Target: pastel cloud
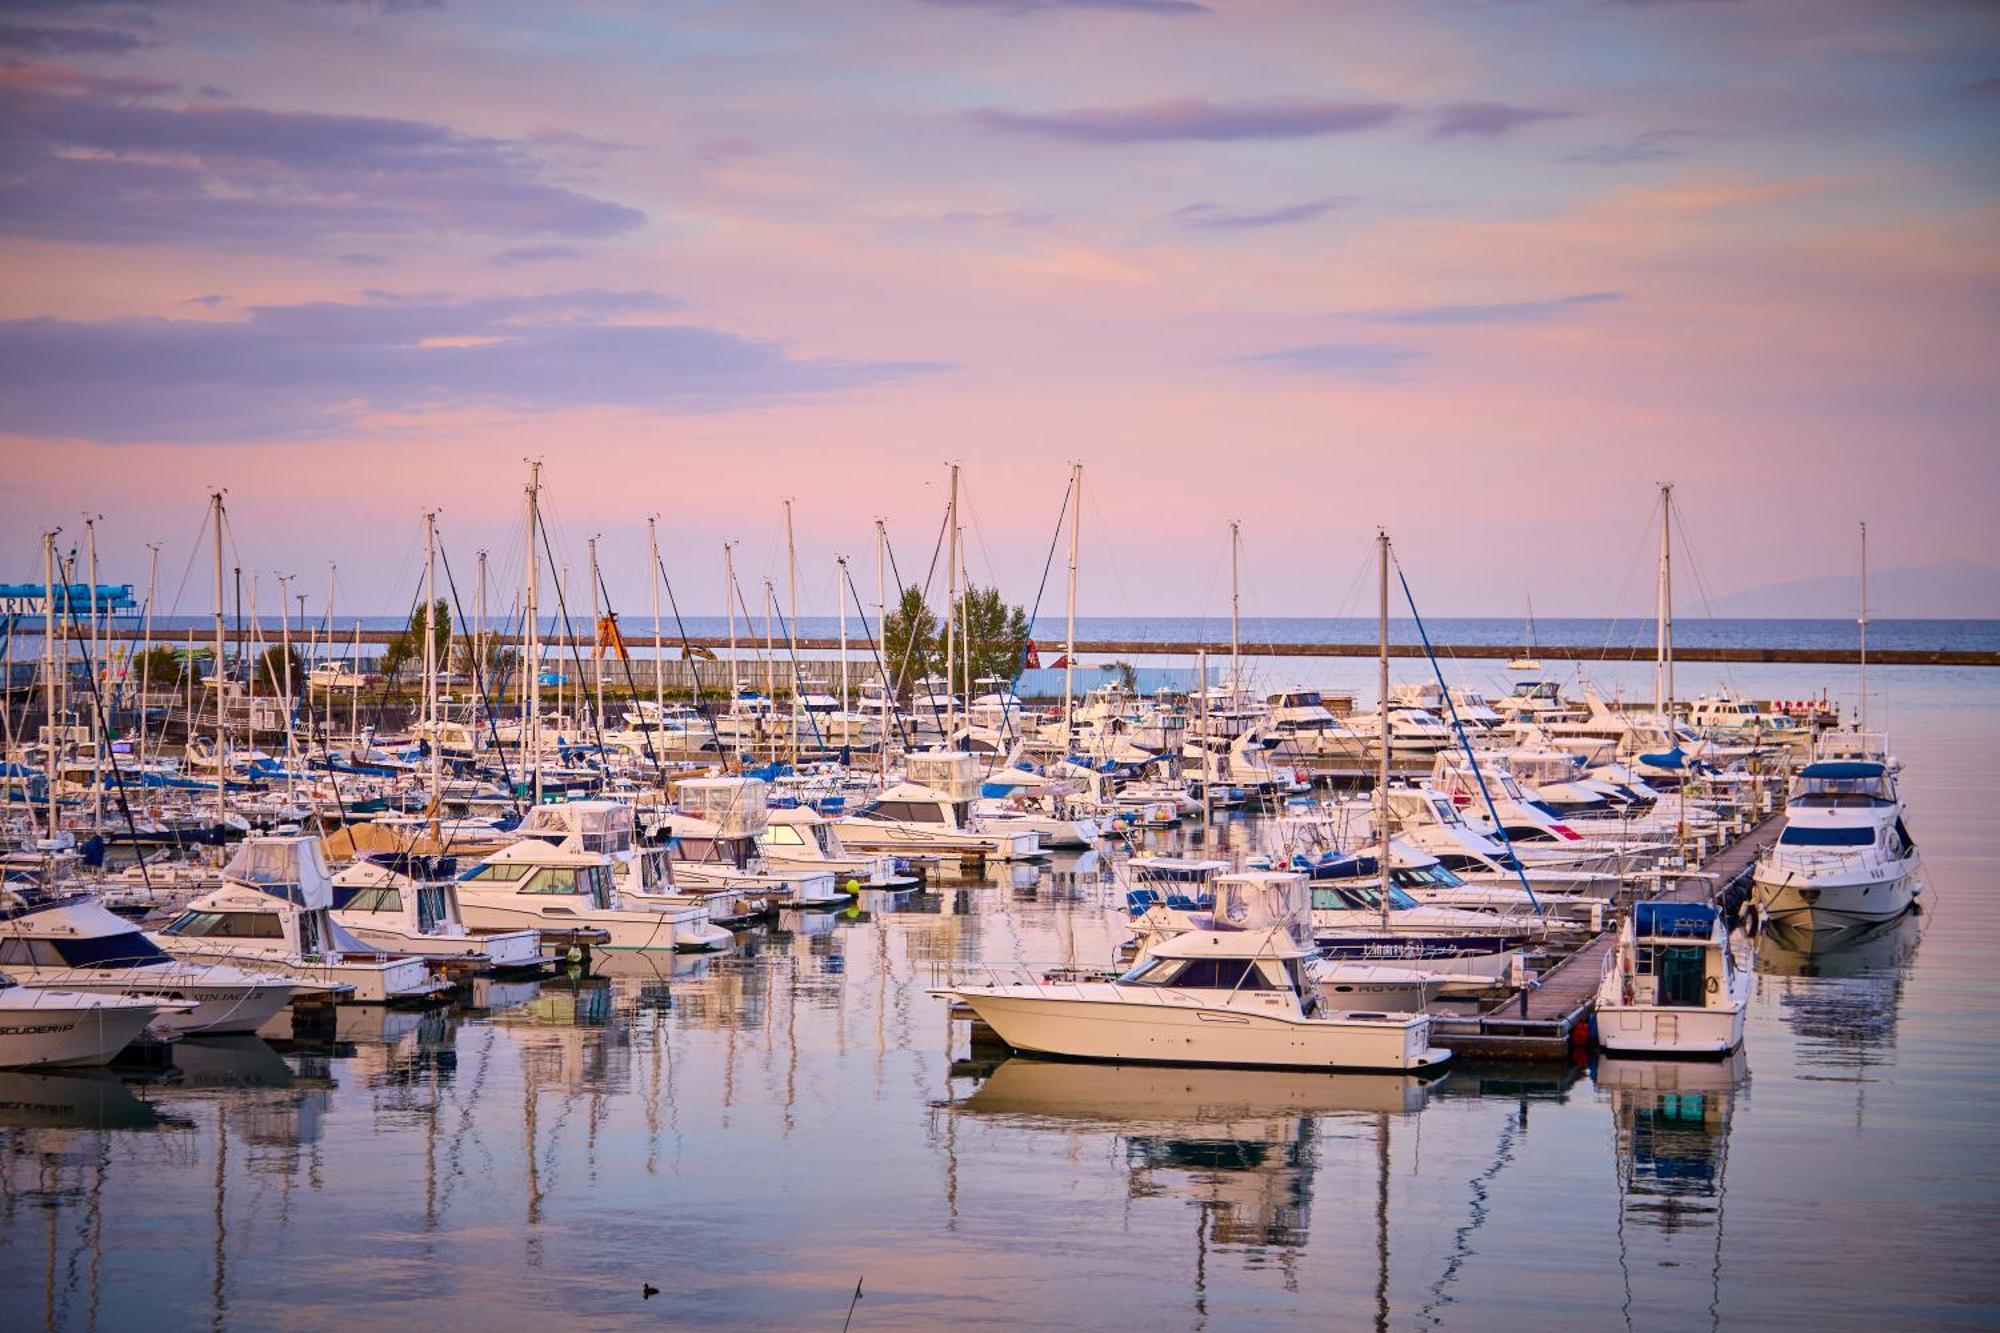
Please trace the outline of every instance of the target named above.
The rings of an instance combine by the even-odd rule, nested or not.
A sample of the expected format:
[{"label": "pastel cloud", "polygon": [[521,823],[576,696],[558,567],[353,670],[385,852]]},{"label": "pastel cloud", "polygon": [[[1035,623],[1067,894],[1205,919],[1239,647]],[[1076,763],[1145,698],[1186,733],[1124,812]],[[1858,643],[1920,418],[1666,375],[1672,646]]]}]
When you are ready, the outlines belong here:
[{"label": "pastel cloud", "polygon": [[1414,348],[1380,343],[1320,343],[1294,346],[1243,357],[1244,362],[1270,365],[1293,371],[1374,379],[1389,378],[1408,363],[1421,357],[1424,353]]},{"label": "pastel cloud", "polygon": [[1463,102],[1446,105],[1437,112],[1433,133],[1442,137],[1470,136],[1493,137],[1505,134],[1524,125],[1570,117],[1574,113],[1556,109],[1516,106],[1493,102]]},{"label": "pastel cloud", "polygon": [[921,0],[925,3],[938,7],[985,11],[1016,16],[1062,10],[1104,10],[1170,16],[1186,16],[1213,12],[1209,5],[1190,0]]},{"label": "pastel cloud", "polygon": [[145,39],[128,31],[97,26],[49,25],[12,23],[0,23],[0,50],[36,55],[57,54],[127,54],[145,45]]},{"label": "pastel cloud", "polygon": [[1256,229],[1313,221],[1325,216],[1347,202],[1344,198],[1329,196],[1297,203],[1260,209],[1232,209],[1210,202],[1187,205],[1175,210],[1171,216],[1179,225],[1190,228],[1223,230]]},{"label": "pastel cloud", "polygon": [[1699,137],[1694,131],[1676,129],[1658,129],[1641,132],[1626,140],[1597,144],[1569,154],[1566,161],[1597,166],[1617,166],[1641,162],[1662,160],[1682,156],[1689,142]]},{"label": "pastel cloud", "polygon": [[728,411],[824,395],[939,369],[934,363],[801,359],[778,344],[691,325],[656,322],[677,303],[654,292],[587,289],[543,295],[471,299],[372,292],[366,300],[253,307],[237,320],[126,319],[85,322],[43,318],[0,321],[0,431],[112,443],[281,439],[314,436],[353,426],[371,413],[436,411],[471,405],[532,412],[609,405],[698,412]]},{"label": "pastel cloud", "polygon": [[1079,142],[1103,144],[1301,139],[1375,129],[1393,123],[1403,108],[1393,103],[1282,99],[1217,103],[1202,98],[1177,98],[1128,106],[1099,106],[1038,113],[989,108],[972,113],[975,120],[990,129]]},{"label": "pastel cloud", "polygon": [[1440,304],[1357,312],[1353,317],[1372,324],[1416,326],[1455,326],[1538,322],[1560,316],[1582,308],[1624,300],[1622,292],[1596,291],[1549,299],[1471,304]]},{"label": "pastel cloud", "polygon": [[207,102],[164,104],[173,85],[155,80],[96,77],[50,65],[0,68],[0,232],[19,236],[125,245],[153,243],[232,249],[312,250],[335,238],[463,232],[593,238],[628,231],[644,220],[638,211],[553,182],[534,146],[502,138],[468,135],[435,123],[380,116],[276,111]]}]

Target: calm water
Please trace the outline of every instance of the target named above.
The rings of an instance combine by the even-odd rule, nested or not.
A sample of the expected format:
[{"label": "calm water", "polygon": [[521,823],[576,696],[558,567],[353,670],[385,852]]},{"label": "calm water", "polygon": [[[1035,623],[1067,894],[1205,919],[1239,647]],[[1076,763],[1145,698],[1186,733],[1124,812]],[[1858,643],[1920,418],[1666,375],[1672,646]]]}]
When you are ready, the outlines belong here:
[{"label": "calm water", "polygon": [[[1764,941],[1746,1051],[1737,1065],[1602,1062],[1592,1069],[1459,1067],[1429,1088],[1396,1080],[976,1062],[925,986],[946,960],[1101,958],[1120,935],[1092,860],[754,934],[740,956],[600,979],[488,989],[473,1010],[423,1015],[356,1011],[332,1052],[276,1051],[260,1042],[182,1043],[177,1070],[153,1081],[0,1075],[0,1310],[8,1327],[521,1326],[530,1323],[839,1329],[858,1276],[865,1277],[856,1330],[994,1324],[1041,1328],[1877,1326],[1993,1322],[2000,1310],[1991,1239],[2000,1220],[2000,1074],[2000,931],[1987,776],[2000,741],[2000,672],[1905,670],[1870,677],[1900,752],[1929,875],[1928,911],[1845,953],[1812,957]],[[1787,695],[1826,685],[1819,673],[1772,666],[1730,677],[1742,689]],[[1309,663],[1336,684],[1368,663]],[[1687,669],[1684,692],[1721,682]]]}]

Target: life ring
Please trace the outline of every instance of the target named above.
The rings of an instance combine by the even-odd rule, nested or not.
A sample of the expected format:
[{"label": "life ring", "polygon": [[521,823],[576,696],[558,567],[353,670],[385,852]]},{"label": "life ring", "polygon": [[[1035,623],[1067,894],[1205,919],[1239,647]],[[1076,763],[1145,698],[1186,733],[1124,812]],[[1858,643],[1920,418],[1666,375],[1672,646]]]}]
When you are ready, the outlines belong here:
[{"label": "life ring", "polygon": [[1710,975],[1706,980],[1705,987],[1708,994],[1713,995],[1718,993],[1720,989],[1719,978]]}]

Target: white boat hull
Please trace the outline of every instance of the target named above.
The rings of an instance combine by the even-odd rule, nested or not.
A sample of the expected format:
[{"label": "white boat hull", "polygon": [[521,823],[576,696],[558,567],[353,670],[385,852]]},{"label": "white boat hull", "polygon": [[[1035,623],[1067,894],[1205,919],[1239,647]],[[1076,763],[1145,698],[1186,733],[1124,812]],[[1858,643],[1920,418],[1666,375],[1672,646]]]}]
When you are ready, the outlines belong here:
[{"label": "white boat hull", "polygon": [[102,1065],[107,1063],[141,1034],[158,1009],[151,1005],[110,1000],[92,1005],[59,994],[40,998],[23,997],[0,1005],[0,1068],[19,1068]]},{"label": "white boat hull", "polygon": [[241,974],[219,978],[212,969],[163,964],[156,968],[86,969],[11,968],[8,974],[23,985],[144,1000],[185,1002],[158,1015],[160,1026],[177,1032],[219,1035],[254,1033],[289,1003],[294,989],[271,975]]},{"label": "white boat hull", "polygon": [[1606,1004],[1600,1002],[1595,1010],[1598,1045],[1607,1052],[1659,1056],[1721,1056],[1735,1050],[1743,1041],[1747,1004],[1713,1007]]},{"label": "white boat hull", "polygon": [[697,918],[706,926],[706,916],[697,909],[674,911],[636,910],[632,911],[576,910],[559,907],[539,910],[532,908],[480,902],[461,892],[460,915],[468,927],[480,930],[533,930],[544,933],[604,931],[610,938],[598,947],[623,950],[676,950],[679,921],[682,916]]},{"label": "white boat hull", "polygon": [[1429,1020],[1413,1015],[1350,1016],[1314,1019],[1188,1004],[1137,1004],[1063,998],[1063,987],[962,987],[953,991],[1012,1048],[1042,1054],[1100,1061],[1322,1069],[1417,1071],[1443,1066],[1450,1053],[1428,1046]]},{"label": "white boat hull", "polygon": [[1767,919],[1805,930],[1838,930],[1891,920],[1907,912],[1915,901],[1919,881],[1914,873],[1902,872],[1886,877],[1841,879],[1809,878],[1780,870],[1774,883],[1761,867],[1753,881],[1752,898]]}]

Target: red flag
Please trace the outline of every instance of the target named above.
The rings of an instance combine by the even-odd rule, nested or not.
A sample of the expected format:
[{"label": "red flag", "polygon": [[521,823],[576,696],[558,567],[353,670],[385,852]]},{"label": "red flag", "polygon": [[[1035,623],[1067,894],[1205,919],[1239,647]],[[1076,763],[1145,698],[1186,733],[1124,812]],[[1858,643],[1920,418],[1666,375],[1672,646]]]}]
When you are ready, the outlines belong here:
[{"label": "red flag", "polygon": [[1066,653],[1050,664],[1051,669],[1063,668],[1069,665],[1069,659]]},{"label": "red flag", "polygon": [[1040,667],[1037,644],[1030,638],[1024,645],[1024,668],[1033,669]]}]

